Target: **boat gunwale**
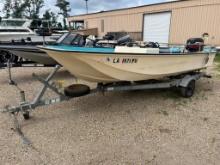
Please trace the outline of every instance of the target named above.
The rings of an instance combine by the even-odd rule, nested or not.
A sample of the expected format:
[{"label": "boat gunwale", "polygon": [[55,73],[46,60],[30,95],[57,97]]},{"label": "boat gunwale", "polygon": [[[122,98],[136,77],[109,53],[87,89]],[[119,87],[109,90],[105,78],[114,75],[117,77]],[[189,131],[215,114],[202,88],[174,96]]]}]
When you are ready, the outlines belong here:
[{"label": "boat gunwale", "polygon": [[215,52],[196,52],[180,53],[160,53],[156,54],[150,53],[132,53],[116,52],[90,52],[76,51],[66,50],[50,48],[41,46],[37,46],[37,48],[38,48],[43,51],[43,50],[47,50],[57,52],[67,52],[65,53],[69,52],[83,54],[92,54],[99,55],[97,54],[104,55],[102,54],[110,55],[108,54],[115,55],[138,55],[147,56],[145,55],[150,56],[160,56],[158,55],[165,56],[174,56],[185,55],[183,56],[188,55],[197,55],[195,54],[204,55],[209,55],[213,53],[217,53]]}]

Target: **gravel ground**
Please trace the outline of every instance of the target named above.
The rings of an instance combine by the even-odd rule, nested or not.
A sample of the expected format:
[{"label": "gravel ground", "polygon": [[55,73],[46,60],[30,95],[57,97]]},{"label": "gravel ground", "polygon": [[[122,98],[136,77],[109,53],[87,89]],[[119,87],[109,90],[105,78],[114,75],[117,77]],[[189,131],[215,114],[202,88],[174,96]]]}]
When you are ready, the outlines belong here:
[{"label": "gravel ground", "polygon": [[[23,134],[32,144],[24,143],[21,135],[15,130],[12,118],[7,114],[0,114],[0,164],[6,165],[7,164],[12,165],[16,164],[25,165],[36,164],[67,165],[71,164],[78,165],[116,164],[171,165],[220,165],[220,79],[216,76],[210,80],[205,79],[197,81],[197,88],[194,97],[190,99],[183,99],[173,92],[168,90],[162,90],[108,93],[103,95],[99,93],[75,99],[55,105],[39,108],[31,114],[31,120],[24,121],[22,116],[18,116],[19,121]],[[33,99],[34,95],[42,85],[30,77],[33,72],[45,77],[53,68],[15,68],[12,70],[14,79],[20,87],[26,91],[27,99]],[[18,96],[18,91],[15,87],[7,85],[7,74],[6,70],[0,70],[0,107],[10,104],[16,105],[19,101]],[[77,81],[62,69],[57,75],[56,80],[65,79],[64,85]],[[47,96],[53,96],[53,93],[49,91]]]}]

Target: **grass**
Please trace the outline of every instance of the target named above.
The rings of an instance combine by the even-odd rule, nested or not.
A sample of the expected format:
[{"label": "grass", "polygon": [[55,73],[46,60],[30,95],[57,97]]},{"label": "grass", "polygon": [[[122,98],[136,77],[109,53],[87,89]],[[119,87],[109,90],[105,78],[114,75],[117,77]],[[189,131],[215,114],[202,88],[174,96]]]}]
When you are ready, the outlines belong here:
[{"label": "grass", "polygon": [[[219,73],[220,71],[220,53],[218,53],[215,58],[216,68],[218,72]],[[218,75],[217,77],[219,77],[219,74]]]},{"label": "grass", "polygon": [[217,68],[219,72],[220,70],[220,54],[217,54],[215,58],[215,62],[217,63]]},{"label": "grass", "polygon": [[220,53],[218,53],[215,58],[215,62],[216,62],[220,64]]}]

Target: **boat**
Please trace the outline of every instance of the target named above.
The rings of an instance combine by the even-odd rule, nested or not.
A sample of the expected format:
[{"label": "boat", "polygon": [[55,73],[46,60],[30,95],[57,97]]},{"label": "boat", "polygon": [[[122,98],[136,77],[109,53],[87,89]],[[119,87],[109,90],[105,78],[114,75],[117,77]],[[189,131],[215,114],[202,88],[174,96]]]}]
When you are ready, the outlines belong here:
[{"label": "boat", "polygon": [[45,52],[40,50],[40,49],[33,45],[0,45],[0,49],[9,51],[10,53],[19,57],[23,59],[31,61],[35,63],[47,65],[54,65],[58,64],[55,60],[48,56]]},{"label": "boat", "polygon": [[91,82],[104,83],[108,83],[126,81],[132,82],[136,81],[151,80],[160,80],[168,77],[175,76],[205,69],[210,66],[212,66],[216,53],[215,51],[205,49],[202,51],[196,50],[191,48],[191,51],[182,50],[179,52],[161,53],[159,48],[138,47],[118,46],[114,48],[83,47],[77,47],[61,45],[55,45],[53,46],[38,46],[41,50],[46,52],[48,55],[54,59],[76,77],[80,79],[86,80]]},{"label": "boat", "polygon": [[[36,53],[36,48],[32,45],[41,45],[44,43],[55,43],[57,39],[58,38],[59,38],[61,34],[53,34],[50,36],[41,36],[34,31],[29,28],[31,24],[32,21],[27,19],[17,19],[11,18],[9,19],[1,19],[0,22],[0,63],[3,64],[7,62],[9,60],[14,63],[18,63],[18,57],[21,57],[29,60],[29,58],[24,58],[27,57],[33,57],[33,61],[35,62],[39,62],[47,65],[48,64],[54,64],[55,61],[48,57],[45,53],[37,51]],[[27,56],[27,53],[31,53],[32,55]],[[10,52],[13,48],[13,53],[12,51]],[[35,51],[30,51],[32,49]],[[22,52],[21,50],[26,50]],[[26,46],[29,45],[31,46]]]},{"label": "boat", "polygon": [[2,19],[0,23],[0,42],[2,42],[14,40],[18,40],[23,38],[27,38],[27,37],[35,35],[34,31],[33,31],[27,27],[31,24],[31,22],[30,20],[22,19]]},{"label": "boat", "polygon": [[[17,42],[15,43],[16,42],[12,43],[0,44],[0,61],[2,61],[2,63],[7,61],[7,57],[4,56],[9,56],[11,59],[11,56],[14,56],[40,64],[49,65],[56,65],[57,63],[55,60],[48,56],[45,52],[40,50],[36,45],[43,45],[43,42]],[[73,33],[65,33],[55,42],[50,42],[48,43],[52,45],[54,44],[71,44],[71,42],[69,43],[65,40],[71,41],[75,39],[80,37],[83,38],[81,35]],[[11,61],[12,62],[16,62],[14,61],[10,59]],[[76,41],[74,44],[78,44]]]},{"label": "boat", "polygon": [[57,38],[55,37],[60,36],[60,34],[58,34],[50,36],[46,36],[43,38],[44,37],[37,34],[37,33],[29,28],[31,24],[32,21],[27,19],[15,19],[9,18],[11,19],[2,19],[0,22],[0,43],[2,43],[20,40],[29,40],[33,42],[44,42],[42,41],[50,42],[55,41],[54,38]]}]

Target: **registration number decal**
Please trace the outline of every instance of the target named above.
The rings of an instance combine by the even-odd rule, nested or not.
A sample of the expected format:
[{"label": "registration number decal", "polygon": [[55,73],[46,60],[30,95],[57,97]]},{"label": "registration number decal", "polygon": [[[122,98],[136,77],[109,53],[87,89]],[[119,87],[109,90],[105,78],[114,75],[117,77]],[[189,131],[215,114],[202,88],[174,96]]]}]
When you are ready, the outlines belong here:
[{"label": "registration number decal", "polygon": [[116,58],[110,59],[108,56],[107,61],[110,62],[114,63],[129,64],[134,64],[138,62],[138,59],[136,58]]}]

